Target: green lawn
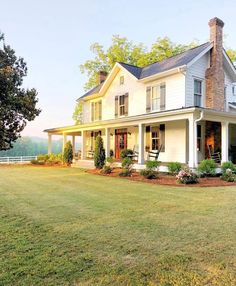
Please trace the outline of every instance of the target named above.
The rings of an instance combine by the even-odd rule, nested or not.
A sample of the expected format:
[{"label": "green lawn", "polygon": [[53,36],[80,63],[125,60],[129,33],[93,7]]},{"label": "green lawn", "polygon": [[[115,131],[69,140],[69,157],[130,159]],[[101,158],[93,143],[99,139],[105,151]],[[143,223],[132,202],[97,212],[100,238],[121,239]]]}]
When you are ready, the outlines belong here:
[{"label": "green lawn", "polygon": [[121,179],[91,175],[77,169],[67,168],[18,167],[0,167],[0,285],[113,285],[185,286],[194,285],[236,285],[236,187],[216,188],[192,188],[159,186]]}]

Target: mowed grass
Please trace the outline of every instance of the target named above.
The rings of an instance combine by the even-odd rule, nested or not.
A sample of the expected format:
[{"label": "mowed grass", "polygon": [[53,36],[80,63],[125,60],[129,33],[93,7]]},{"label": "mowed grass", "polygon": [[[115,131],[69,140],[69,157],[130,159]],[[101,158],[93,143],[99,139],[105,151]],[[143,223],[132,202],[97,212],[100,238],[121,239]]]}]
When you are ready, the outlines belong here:
[{"label": "mowed grass", "polygon": [[78,169],[67,168],[20,167],[0,167],[0,285],[81,285],[156,285],[160,286],[219,285],[236,285],[236,187],[200,188],[192,188],[160,186],[120,179],[92,175]]}]

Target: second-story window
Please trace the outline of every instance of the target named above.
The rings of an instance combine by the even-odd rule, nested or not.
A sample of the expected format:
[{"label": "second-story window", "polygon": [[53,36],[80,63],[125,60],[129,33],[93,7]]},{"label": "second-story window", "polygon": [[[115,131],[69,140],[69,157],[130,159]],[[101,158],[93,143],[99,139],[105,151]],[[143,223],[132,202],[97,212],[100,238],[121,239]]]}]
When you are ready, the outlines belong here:
[{"label": "second-story window", "polygon": [[121,95],[120,97],[119,95],[119,114],[120,116],[124,116],[125,114],[125,95]]},{"label": "second-story window", "polygon": [[196,106],[201,107],[202,105],[202,81],[197,79],[194,79],[194,106]]},{"label": "second-story window", "polygon": [[128,98],[129,94],[127,93],[123,94],[125,95],[120,95],[115,97],[115,117],[124,116],[128,116]]},{"label": "second-story window", "polygon": [[102,119],[102,100],[98,100],[100,101],[91,102],[91,121],[97,121]]},{"label": "second-story window", "polygon": [[165,110],[166,94],[166,87],[165,83],[162,83],[151,87],[147,87],[146,92],[146,110],[147,112],[154,111],[160,111]]}]

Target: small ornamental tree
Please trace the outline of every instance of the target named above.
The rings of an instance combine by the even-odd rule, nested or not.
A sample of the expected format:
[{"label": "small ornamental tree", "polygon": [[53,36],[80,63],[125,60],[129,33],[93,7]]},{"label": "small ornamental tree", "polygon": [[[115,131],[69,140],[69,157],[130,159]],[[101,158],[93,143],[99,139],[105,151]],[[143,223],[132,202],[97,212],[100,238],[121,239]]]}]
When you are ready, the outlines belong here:
[{"label": "small ornamental tree", "polygon": [[63,162],[68,165],[68,166],[72,164],[73,156],[73,150],[72,145],[70,141],[69,141],[65,144],[63,155]]},{"label": "small ornamental tree", "polygon": [[97,136],[96,140],[94,156],[94,164],[97,169],[102,169],[105,164],[105,150],[103,146],[103,138],[102,140],[101,136]]}]

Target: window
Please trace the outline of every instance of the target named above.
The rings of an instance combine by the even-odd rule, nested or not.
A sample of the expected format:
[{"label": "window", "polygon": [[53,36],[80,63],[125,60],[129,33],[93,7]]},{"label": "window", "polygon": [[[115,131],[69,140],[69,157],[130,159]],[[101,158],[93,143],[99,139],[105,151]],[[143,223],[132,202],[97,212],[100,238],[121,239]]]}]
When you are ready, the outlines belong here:
[{"label": "window", "polygon": [[163,83],[156,86],[153,86],[151,89],[151,110],[153,111],[157,111],[164,110],[165,108],[165,94],[166,92],[165,83]]},{"label": "window", "polygon": [[154,150],[158,150],[160,145],[160,135],[159,128],[157,127],[152,127],[151,138],[151,149]]},{"label": "window", "polygon": [[120,116],[124,116],[125,114],[125,97],[126,96],[123,95],[119,96],[119,114]]},{"label": "window", "polygon": [[161,146],[161,152],[164,152],[165,150],[165,124],[160,124],[160,126],[155,126],[151,127],[151,150],[159,150]]},{"label": "window", "polygon": [[124,83],[124,76],[120,76],[120,85],[123,85]]},{"label": "window", "polygon": [[194,82],[194,106],[198,106],[198,107],[202,106],[202,81],[200,80],[195,79]]},{"label": "window", "polygon": [[100,99],[99,101],[93,102],[91,104],[91,121],[97,121],[102,119],[102,102]]}]

